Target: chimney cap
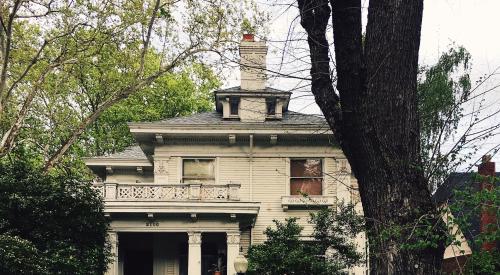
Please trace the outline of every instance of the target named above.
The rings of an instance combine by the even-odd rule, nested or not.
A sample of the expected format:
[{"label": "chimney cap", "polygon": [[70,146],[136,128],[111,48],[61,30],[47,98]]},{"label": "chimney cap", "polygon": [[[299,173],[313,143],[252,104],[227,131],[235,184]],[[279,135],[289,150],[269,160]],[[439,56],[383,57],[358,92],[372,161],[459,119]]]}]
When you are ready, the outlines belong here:
[{"label": "chimney cap", "polygon": [[252,42],[256,41],[254,39],[254,34],[249,33],[245,33],[244,35],[243,33],[243,39],[241,40],[246,41]]}]

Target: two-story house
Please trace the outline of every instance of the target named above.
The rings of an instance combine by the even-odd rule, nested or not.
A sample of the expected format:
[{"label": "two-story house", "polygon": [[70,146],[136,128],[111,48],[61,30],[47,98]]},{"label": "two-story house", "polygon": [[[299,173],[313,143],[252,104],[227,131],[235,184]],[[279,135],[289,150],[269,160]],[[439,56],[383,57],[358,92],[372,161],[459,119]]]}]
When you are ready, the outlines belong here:
[{"label": "two-story house", "polygon": [[[103,180],[93,186],[104,195],[105,212],[111,219],[109,236],[115,256],[107,274],[118,275],[146,275],[151,274],[188,275],[213,274],[208,271],[220,269],[221,274],[235,275],[233,262],[241,250],[246,251],[249,245],[264,242],[263,230],[273,225],[273,219],[283,220],[289,217],[299,217],[306,237],[313,231],[308,222],[309,212],[316,207],[334,207],[339,199],[349,200],[357,198],[349,187],[357,185],[351,174],[349,164],[341,151],[332,141],[332,133],[322,117],[288,111],[291,93],[266,86],[265,66],[267,48],[264,42],[254,40],[252,35],[245,35],[240,47],[241,63],[241,86],[214,92],[216,107],[215,111],[168,119],[155,122],[130,123],[129,127],[138,145],[116,154],[86,159],[86,164]],[[363,274],[364,268],[352,269],[353,274]],[[362,250],[365,242],[361,235],[358,241]],[[303,198],[302,192],[310,194],[311,200]]]}]

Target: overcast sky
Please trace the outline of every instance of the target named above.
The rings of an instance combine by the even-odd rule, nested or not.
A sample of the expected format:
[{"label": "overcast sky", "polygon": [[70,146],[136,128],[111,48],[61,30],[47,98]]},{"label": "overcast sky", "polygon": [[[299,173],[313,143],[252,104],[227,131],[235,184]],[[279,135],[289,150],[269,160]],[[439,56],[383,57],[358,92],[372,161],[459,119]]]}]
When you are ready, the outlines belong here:
[{"label": "overcast sky", "polygon": [[[435,63],[442,52],[448,50],[452,44],[464,46],[472,55],[472,82],[474,83],[480,76],[490,74],[496,69],[500,70],[500,17],[497,13],[500,9],[500,0],[425,0],[420,52],[420,65],[431,65]],[[296,6],[286,9],[283,0],[257,0],[262,8],[268,10],[271,14],[271,21],[267,37],[269,50],[267,59],[268,69],[286,74],[294,72],[296,76],[308,76],[309,64],[300,61],[300,59],[308,61],[308,50],[304,43],[288,43],[285,48],[282,41],[292,38],[304,38],[303,31],[297,20],[298,12]],[[320,114],[320,111],[309,92],[310,88],[304,85],[305,81],[280,77],[271,77],[268,81],[268,85],[282,90],[293,90],[294,94],[290,106],[291,110],[307,113]],[[486,101],[490,106],[487,111],[491,112],[500,109],[500,90],[496,90],[487,97]],[[482,151],[485,152],[500,143],[500,134],[482,143]],[[232,86],[239,85],[239,72],[233,69],[224,86]],[[481,89],[487,89],[496,85],[500,84],[500,74],[492,77]],[[364,0],[363,4],[364,24],[366,24],[366,17],[368,0]],[[494,158],[500,165],[500,154],[496,154]],[[500,116],[496,116],[496,120],[500,120]],[[490,124],[495,122],[490,119]],[[332,35],[329,31],[330,39]],[[292,37],[287,36],[292,33]]]}]

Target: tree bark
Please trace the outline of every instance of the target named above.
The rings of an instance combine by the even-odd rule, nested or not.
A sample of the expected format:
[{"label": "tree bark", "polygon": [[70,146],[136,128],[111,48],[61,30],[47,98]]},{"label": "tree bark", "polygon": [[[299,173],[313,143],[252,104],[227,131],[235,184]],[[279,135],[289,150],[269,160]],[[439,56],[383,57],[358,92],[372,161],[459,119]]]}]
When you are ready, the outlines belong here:
[{"label": "tree bark", "polygon": [[[439,274],[445,246],[444,241],[444,228],[427,186],[419,153],[419,123],[417,105],[417,82],[418,56],[423,5],[423,0],[382,0],[370,2],[364,46],[362,40],[361,1],[341,0],[298,0],[301,22],[307,33],[311,56],[312,92],[350,163],[354,174],[358,180],[370,245],[370,264],[371,274]],[[338,95],[334,91],[333,84],[329,75],[330,71],[326,27],[332,15]]]}]

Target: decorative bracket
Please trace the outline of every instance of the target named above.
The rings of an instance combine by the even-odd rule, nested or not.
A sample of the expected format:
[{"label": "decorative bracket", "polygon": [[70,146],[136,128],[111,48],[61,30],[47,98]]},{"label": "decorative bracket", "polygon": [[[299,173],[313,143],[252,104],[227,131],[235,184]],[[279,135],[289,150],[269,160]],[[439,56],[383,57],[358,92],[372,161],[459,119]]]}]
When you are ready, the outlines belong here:
[{"label": "decorative bracket", "polygon": [[270,135],[270,143],[271,145],[275,145],[277,144],[277,140],[278,136],[274,134],[272,135]]},{"label": "decorative bracket", "polygon": [[106,170],[107,174],[113,174],[113,170],[111,166],[106,166]]},{"label": "decorative bracket", "polygon": [[229,140],[229,144],[230,144],[232,145],[236,143],[236,136],[233,134],[231,134],[228,136]]},{"label": "decorative bracket", "polygon": [[164,144],[164,140],[163,135],[159,134],[156,134],[155,137],[157,144]]}]

